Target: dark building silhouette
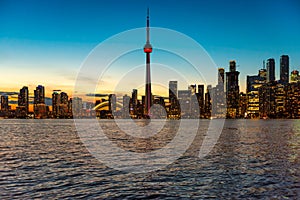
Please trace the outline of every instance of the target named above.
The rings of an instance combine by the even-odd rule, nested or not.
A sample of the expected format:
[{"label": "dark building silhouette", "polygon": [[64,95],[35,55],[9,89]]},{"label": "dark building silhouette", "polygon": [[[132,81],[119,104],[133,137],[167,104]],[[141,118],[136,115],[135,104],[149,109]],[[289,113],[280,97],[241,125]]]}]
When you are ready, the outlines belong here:
[{"label": "dark building silhouette", "polygon": [[180,116],[179,104],[178,99],[178,82],[176,81],[169,81],[169,104],[170,102],[169,108],[169,112],[168,114],[170,118],[179,118]]},{"label": "dark building silhouette", "polygon": [[58,118],[68,118],[71,114],[70,106],[69,104],[68,97],[67,93],[63,92],[62,92],[59,90],[54,90],[52,96],[52,109],[53,117]]},{"label": "dark building silhouette", "polygon": [[226,72],[226,89],[227,109],[227,117],[231,118],[235,118],[238,117],[239,113],[238,114],[239,108],[239,73],[241,72],[236,71],[236,62],[234,61],[230,61],[229,66],[230,71],[228,72]]},{"label": "dark building silhouette", "polygon": [[204,106],[204,93],[205,95],[204,89],[204,85],[198,85],[198,92],[196,94],[200,111],[200,118],[204,118],[204,111],[205,113]]},{"label": "dark building silhouette", "polygon": [[40,85],[38,85],[34,91],[34,117],[37,118],[44,118],[46,117],[46,113],[45,96],[45,91],[44,86]]},{"label": "dark building silhouette", "polygon": [[280,59],[280,82],[285,85],[289,83],[289,56],[287,55],[282,55]]},{"label": "dark building silhouette", "polygon": [[275,60],[272,58],[271,58],[267,60],[267,82],[275,81]]},{"label": "dark building silhouette", "polygon": [[28,114],[29,110],[29,92],[28,87],[24,86],[21,90],[20,88],[20,92],[18,96],[18,107],[19,115],[24,117]]}]

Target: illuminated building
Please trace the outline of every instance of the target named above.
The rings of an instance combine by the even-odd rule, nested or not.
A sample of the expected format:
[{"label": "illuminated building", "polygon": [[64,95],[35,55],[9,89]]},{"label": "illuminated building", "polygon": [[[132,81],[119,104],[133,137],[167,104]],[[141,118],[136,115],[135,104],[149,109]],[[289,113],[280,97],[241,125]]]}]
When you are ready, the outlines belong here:
[{"label": "illuminated building", "polygon": [[52,112],[54,117],[57,118],[65,118],[70,116],[70,112],[68,102],[69,104],[68,97],[67,93],[63,92],[62,92],[59,90],[54,90],[52,96]]},{"label": "illuminated building", "polygon": [[230,71],[228,72],[226,72],[226,89],[227,109],[227,117],[230,118],[235,118],[239,116],[239,112],[238,114],[239,108],[239,73],[241,72],[236,71],[236,62],[234,61],[230,61],[230,63],[229,67]]},{"label": "illuminated building", "polygon": [[247,96],[247,118],[259,118],[260,109],[259,102],[259,89],[262,85],[266,83],[266,70],[264,69],[260,69],[258,75],[251,76],[247,76],[247,86],[246,90]]},{"label": "illuminated building", "polygon": [[176,81],[169,81],[169,104],[170,102],[169,111],[169,117],[172,118],[179,118],[180,114],[179,110],[178,93],[178,82]]},{"label": "illuminated building", "polygon": [[284,116],[284,112],[285,96],[285,88],[283,84],[275,82],[269,82],[269,83],[262,85],[259,89],[259,105],[260,117],[263,118],[267,117],[270,118],[283,118]]},{"label": "illuminated building", "polygon": [[38,85],[34,91],[34,117],[37,118],[45,118],[47,113],[46,111],[45,98],[45,91],[44,86],[40,85]]},{"label": "illuminated building", "polygon": [[24,86],[20,91],[18,97],[18,107],[16,109],[16,114],[18,118],[26,118],[29,111],[29,92],[28,87]]},{"label": "illuminated building", "polygon": [[210,85],[208,85],[207,88],[205,95],[204,111],[204,117],[206,118],[210,118],[211,116],[212,104],[211,100],[212,86]]},{"label": "illuminated building", "polygon": [[285,94],[286,98],[284,108],[285,106],[285,116],[288,118],[299,119],[300,117],[300,82],[295,82],[288,84],[285,88]]}]

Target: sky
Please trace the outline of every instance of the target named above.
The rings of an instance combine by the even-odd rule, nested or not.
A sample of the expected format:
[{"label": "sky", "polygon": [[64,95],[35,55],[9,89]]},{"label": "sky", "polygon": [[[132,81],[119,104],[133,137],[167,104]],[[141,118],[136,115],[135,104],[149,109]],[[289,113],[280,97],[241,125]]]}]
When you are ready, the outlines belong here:
[{"label": "sky", "polygon": [[[50,97],[53,89],[60,89],[71,95],[74,93],[74,86],[77,75],[93,50],[100,44],[121,33],[133,29],[145,27],[146,11],[148,6],[150,10],[151,27],[160,27],[170,29],[181,33],[199,43],[218,68],[223,66],[227,72],[229,60],[236,60],[240,74],[241,91],[245,91],[245,79],[247,75],[255,75],[262,66],[263,60],[270,58],[275,58],[276,66],[276,79],[279,79],[279,60],[281,55],[286,54],[290,56],[290,70],[296,69],[300,71],[300,0],[265,0],[237,1],[229,0],[225,1],[167,0],[90,0],[84,1],[75,0],[71,1],[47,0],[40,1],[36,0],[19,1],[9,0],[0,0],[0,93],[9,92],[17,92],[24,86],[29,86],[31,95],[36,85],[44,85],[46,89],[46,95]],[[115,90],[118,81],[118,77],[122,76],[122,64],[115,65],[107,73],[105,84],[101,84],[101,79],[95,93],[107,93]],[[168,58],[168,54],[154,48],[164,41],[153,38],[153,49],[152,62],[164,64],[164,57],[167,64],[191,74],[184,64],[180,65],[173,56]],[[136,43],[142,47],[140,52],[122,60],[130,67],[142,66],[145,61],[145,56],[142,51],[143,44]],[[184,48],[184,44],[180,39],[169,44],[171,48]],[[124,45],[129,45],[135,40],[128,40],[128,42],[116,42],[113,46],[117,49]],[[199,82],[195,79],[187,80],[187,84],[199,84],[205,81],[199,78]],[[163,78],[159,71],[154,69],[151,76]],[[210,74],[217,78],[217,72],[215,68]],[[196,56],[198,52],[191,50],[191,55]],[[179,84],[182,89],[186,89],[186,84]],[[189,53],[189,48],[181,50]],[[122,81],[123,86],[130,83]],[[115,49],[108,49],[112,54]],[[203,73],[204,78],[209,75]],[[139,88],[144,87],[138,83]]]}]

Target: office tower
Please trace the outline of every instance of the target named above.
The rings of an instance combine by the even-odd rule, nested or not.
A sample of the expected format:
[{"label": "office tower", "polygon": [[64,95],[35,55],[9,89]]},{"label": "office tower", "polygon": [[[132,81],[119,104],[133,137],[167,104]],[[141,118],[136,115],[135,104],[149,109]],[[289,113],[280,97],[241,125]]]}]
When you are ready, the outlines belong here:
[{"label": "office tower", "polygon": [[180,107],[181,114],[181,118],[188,118],[190,117],[191,109],[191,90],[178,90],[178,96]]},{"label": "office tower", "polygon": [[34,91],[34,114],[35,118],[44,118],[46,117],[46,113],[45,96],[45,91],[44,86],[40,85],[38,85]]},{"label": "office tower", "polygon": [[211,117],[211,113],[212,107],[211,100],[212,86],[210,85],[208,85],[207,88],[205,95],[205,101],[204,106],[205,110],[204,115],[205,118],[209,118]]},{"label": "office tower", "polygon": [[178,84],[177,86],[178,82],[176,81],[169,81],[169,99],[171,106],[176,104],[177,98],[177,94],[178,96],[177,92]]},{"label": "office tower", "polygon": [[288,118],[299,119],[300,117],[300,103],[299,105],[300,99],[300,82],[298,81],[294,82],[290,82],[292,83],[286,85],[285,88],[285,92],[286,96],[284,105],[285,109],[285,116]]},{"label": "office tower", "polygon": [[1,111],[8,111],[9,109],[9,105],[8,96],[4,95],[2,96],[1,97]]},{"label": "office tower", "polygon": [[44,86],[40,85],[39,84],[36,88],[36,90],[34,90],[34,104],[44,104],[45,102],[45,93]]},{"label": "office tower", "polygon": [[258,118],[260,117],[259,94],[259,88],[266,83],[266,70],[264,69],[260,69],[258,73],[258,75],[251,76],[247,76],[247,84],[246,88],[247,98],[247,118]]},{"label": "office tower", "polygon": [[24,115],[27,115],[29,110],[29,92],[28,87],[24,86],[20,91],[18,97],[18,106],[20,110],[24,111]]},{"label": "office tower", "polygon": [[147,11],[147,20],[146,35],[147,33],[146,43],[144,46],[144,53],[146,53],[146,74],[145,93],[145,101],[144,114],[147,116],[149,116],[150,109],[152,104],[152,100],[151,83],[151,79],[150,60],[150,53],[152,53],[152,47],[150,43],[150,37],[149,16],[149,8]]},{"label": "office tower", "polygon": [[290,78],[291,81],[290,82],[292,83],[300,81],[299,71],[295,70],[294,69],[291,73],[291,80]]},{"label": "office tower", "polygon": [[132,101],[131,99],[132,103],[132,107],[135,108],[136,108],[138,101],[138,90],[137,89],[133,89],[132,94]]},{"label": "office tower", "polygon": [[130,102],[130,98],[129,96],[125,94],[123,97],[123,108],[122,117],[126,119],[130,118],[129,108]]},{"label": "office tower", "polygon": [[227,117],[231,118],[235,118],[238,117],[239,113],[238,114],[239,108],[239,73],[241,72],[236,71],[236,62],[234,61],[230,61],[229,66],[230,71],[228,72],[226,72],[226,89],[227,109]]},{"label": "office tower", "polygon": [[83,106],[82,99],[78,97],[74,97],[73,99],[72,97],[72,109],[73,117],[76,118],[81,118],[83,114]]},{"label": "office tower", "polygon": [[[226,100],[224,88],[224,78],[225,72],[224,68],[218,68],[218,84],[212,89],[213,95],[211,93],[212,105],[212,113],[211,111],[212,117],[221,118],[225,118],[226,114]],[[234,64],[231,64],[232,70],[236,69]]]},{"label": "office tower", "polygon": [[109,109],[110,113],[114,115],[116,112],[117,105],[116,96],[115,94],[110,94],[109,97]]},{"label": "office tower", "polygon": [[200,118],[204,118],[204,85],[198,85],[198,93],[196,93],[197,98],[200,111]]},{"label": "office tower", "polygon": [[58,118],[65,118],[69,116],[69,112],[68,97],[67,93],[63,92],[60,91],[62,90],[53,90],[52,99],[52,108],[53,116]]},{"label": "office tower", "polygon": [[280,59],[280,82],[285,85],[289,83],[289,56],[287,55],[282,55]]},{"label": "office tower", "polygon": [[54,90],[52,94],[52,112],[54,117],[59,117],[59,113],[60,97],[60,92],[62,91],[58,90]]},{"label": "office tower", "polygon": [[267,82],[275,81],[275,60],[272,58],[271,58],[267,60]]},{"label": "office tower", "polygon": [[168,114],[170,118],[178,119],[180,116],[180,108],[178,100],[178,82],[176,81],[169,81],[169,101],[170,105],[169,108],[169,112]]}]

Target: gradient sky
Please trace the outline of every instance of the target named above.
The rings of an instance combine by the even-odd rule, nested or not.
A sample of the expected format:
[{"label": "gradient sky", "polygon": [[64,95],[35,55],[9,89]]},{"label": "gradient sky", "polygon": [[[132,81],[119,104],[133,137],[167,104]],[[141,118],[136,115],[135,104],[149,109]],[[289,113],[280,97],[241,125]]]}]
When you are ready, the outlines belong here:
[{"label": "gradient sky", "polygon": [[[163,1],[159,0],[109,0],[81,1],[77,0],[65,1],[54,0],[48,1],[29,0],[25,1],[0,0],[0,91],[17,91],[24,85],[29,86],[31,93],[38,84],[43,84],[48,92],[47,96],[51,95],[53,89],[62,89],[72,95],[74,81],[81,64],[88,55],[99,43],[116,34],[131,29],[145,26],[146,7],[150,6],[151,26],[168,28],[184,33],[198,42],[207,51],[218,67],[224,67],[227,72],[229,60],[236,60],[240,74],[241,91],[245,91],[245,75],[254,75],[262,66],[263,59],[275,58],[276,64],[276,79],[279,79],[279,59],[282,54],[288,54],[290,58],[290,70],[295,69],[300,70],[300,0],[283,0],[219,1],[213,0],[209,1],[167,0]],[[106,91],[101,86],[99,92]]]}]

